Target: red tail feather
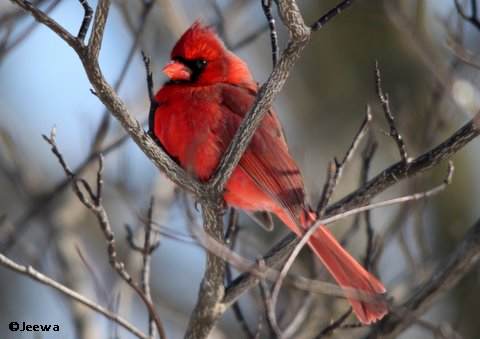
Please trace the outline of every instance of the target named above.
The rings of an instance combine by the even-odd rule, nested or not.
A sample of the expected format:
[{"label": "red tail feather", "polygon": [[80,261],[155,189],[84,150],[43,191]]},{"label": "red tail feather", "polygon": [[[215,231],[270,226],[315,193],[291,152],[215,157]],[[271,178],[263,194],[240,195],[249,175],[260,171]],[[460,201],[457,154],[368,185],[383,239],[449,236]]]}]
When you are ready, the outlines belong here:
[{"label": "red tail feather", "polygon": [[[372,296],[373,299],[380,294],[386,293],[385,287],[371,274],[362,267],[338,242],[327,228],[322,225],[309,240],[309,245],[329,271],[341,287],[352,288]],[[348,298],[351,304],[354,312],[360,321],[365,324],[369,324],[382,318],[388,312],[387,303],[383,300],[362,301],[352,298]]]}]

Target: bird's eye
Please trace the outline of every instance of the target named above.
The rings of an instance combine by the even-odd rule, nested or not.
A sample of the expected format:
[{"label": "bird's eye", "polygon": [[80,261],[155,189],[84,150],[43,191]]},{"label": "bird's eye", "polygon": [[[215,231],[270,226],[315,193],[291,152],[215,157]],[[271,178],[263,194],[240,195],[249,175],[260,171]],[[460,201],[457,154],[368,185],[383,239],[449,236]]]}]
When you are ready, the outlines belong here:
[{"label": "bird's eye", "polygon": [[199,59],[201,60],[195,60],[195,67],[197,70],[201,70],[207,65],[207,61],[205,60]]}]

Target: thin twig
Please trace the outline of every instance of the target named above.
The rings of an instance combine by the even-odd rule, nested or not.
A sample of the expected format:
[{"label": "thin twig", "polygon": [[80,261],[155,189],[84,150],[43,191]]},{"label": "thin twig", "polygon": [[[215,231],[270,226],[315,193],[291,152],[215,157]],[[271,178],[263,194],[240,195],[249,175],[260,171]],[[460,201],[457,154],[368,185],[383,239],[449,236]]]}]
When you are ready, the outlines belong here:
[{"label": "thin twig", "polygon": [[34,5],[29,1],[25,0],[14,0],[15,3],[25,10],[29,12],[33,15],[35,19],[49,28],[54,32],[71,47],[78,53],[81,53],[84,46],[80,40],[76,37],[72,35],[63,27],[57,22],[51,18],[44,12]]},{"label": "thin twig", "polygon": [[267,18],[268,25],[270,32],[270,36],[272,55],[272,62],[274,68],[277,64],[278,58],[278,36],[275,25],[275,20],[272,14],[272,0],[261,0],[261,4],[266,20]]},{"label": "thin twig", "polygon": [[[15,38],[9,41],[9,38],[15,27],[15,22],[12,22],[11,26],[9,27],[10,31],[5,35],[4,40],[0,46],[0,59],[9,53],[15,48],[21,44],[39,25],[39,21],[34,21],[20,33],[16,34]],[[49,14],[55,9],[60,2],[60,0],[55,0],[45,9],[44,13]]]},{"label": "thin twig", "polygon": [[393,138],[396,143],[401,157],[401,161],[407,164],[410,160],[408,156],[405,143],[395,124],[395,120],[390,108],[390,104],[388,95],[383,92],[381,80],[381,74],[378,62],[377,60],[375,63],[375,81],[377,94],[383,109],[384,114],[390,129],[388,135]]},{"label": "thin twig", "polygon": [[93,17],[93,10],[90,5],[89,6],[88,0],[79,0],[80,3],[84,9],[84,15],[77,37],[79,40],[84,41],[85,37],[90,26],[91,21]]},{"label": "thin twig", "polygon": [[415,323],[415,320],[428,310],[431,304],[442,295],[452,289],[480,260],[480,220],[478,220],[465,235],[454,251],[449,256],[445,262],[438,265],[434,273],[412,292],[410,297],[401,305],[393,309],[392,312],[376,325],[371,332],[364,338],[373,339],[388,337],[395,337],[402,331]]},{"label": "thin twig", "polygon": [[[71,171],[62,154],[57,147],[55,137],[55,130],[53,128],[49,138],[43,134],[43,138],[50,144],[52,152],[57,158],[67,176],[72,178],[72,184],[74,191],[79,199],[95,216],[107,242],[107,251],[109,262],[118,274],[137,294],[142,300],[148,310],[150,315],[154,320],[161,338],[166,338],[164,329],[158,314],[155,309],[152,303],[147,297],[140,287],[134,282],[130,274],[126,271],[124,263],[117,259],[117,254],[115,238],[106,210],[102,204],[103,170],[103,156],[99,155],[99,167],[97,173],[97,187],[95,192],[85,179],[75,177],[74,173]],[[88,193],[88,198],[85,194],[82,188]]]},{"label": "thin twig", "polygon": [[[363,206],[375,196],[405,178],[414,176],[427,170],[435,166],[442,161],[449,158],[461,149],[480,134],[480,112],[475,117],[459,129],[443,142],[438,145],[431,150],[419,156],[415,159],[405,169],[404,162],[399,162],[391,166],[372,179],[363,186],[327,208],[326,213],[327,216],[335,215],[359,206]],[[299,241],[294,234],[289,234],[278,243],[271,248],[264,257],[268,265],[273,267],[284,262],[288,255],[294,248]],[[231,285],[227,287],[224,300],[230,303],[239,298],[244,292],[258,284],[258,279],[256,274],[252,272],[248,272],[241,275],[233,281]]]},{"label": "thin twig", "polygon": [[324,27],[327,23],[345,10],[353,4],[354,0],[344,0],[331,9],[320,18],[317,21],[311,25],[311,30],[316,31]]},{"label": "thin twig", "polygon": [[334,161],[329,164],[327,175],[327,179],[325,184],[318,204],[316,210],[318,216],[323,216],[326,208],[329,203],[338,184],[343,174],[344,169],[347,163],[350,161],[363,138],[366,134],[370,125],[372,118],[370,107],[367,105],[365,117],[351,144],[340,162],[335,158]]},{"label": "thin twig", "polygon": [[275,337],[280,339],[284,337],[283,333],[278,324],[276,316],[276,307],[273,298],[267,285],[265,281],[261,279],[262,292],[268,322],[269,326],[275,335]]},{"label": "thin twig", "polygon": [[[144,0],[142,10],[140,15],[138,27],[132,31],[133,41],[120,73],[113,86],[114,91],[118,92],[126,77],[128,71],[131,65],[136,52],[141,42],[142,36],[147,23],[148,16],[153,7],[154,1],[150,1]],[[96,131],[91,147],[91,152],[97,152],[106,136],[110,125],[111,115],[109,111],[106,108],[102,114],[102,118]]]},{"label": "thin twig", "polygon": [[365,185],[328,207],[326,211],[326,215],[330,215],[351,209],[352,207],[361,205],[368,201],[381,192],[405,178],[409,178],[421,173],[435,166],[444,160],[448,159],[480,134],[480,113],[477,113],[473,119],[460,128],[447,139],[429,151],[422,154],[413,160],[406,167],[404,162],[400,161],[392,165],[367,182]]},{"label": "thin twig", "polygon": [[318,228],[351,215],[357,214],[363,212],[376,208],[402,203],[409,201],[423,199],[436,194],[444,190],[451,182],[454,170],[453,164],[449,161],[448,172],[446,178],[442,184],[430,190],[423,192],[375,203],[362,207],[350,210],[331,217],[316,221],[304,234],[289,256],[282,268],[279,277],[275,283],[272,293],[272,301],[273,309],[275,309],[280,289],[282,285],[283,281],[298,255],[310,238],[317,230]]},{"label": "thin twig", "polygon": [[458,13],[463,19],[471,24],[478,30],[480,30],[480,21],[478,17],[478,13],[476,0],[470,0],[471,13],[470,15],[466,14],[466,13],[461,4],[459,0],[454,0],[454,2],[456,9]]},{"label": "thin twig", "polygon": [[352,312],[351,306],[348,310],[337,319],[330,324],[324,328],[323,328],[315,339],[319,339],[323,337],[329,336],[331,334],[338,328],[340,328]]},{"label": "thin twig", "polygon": [[80,303],[111,320],[121,326],[134,335],[139,338],[145,339],[149,339],[147,335],[143,334],[140,330],[118,315],[111,312],[107,309],[95,303],[81,294],[72,290],[67,287],[37,271],[33,267],[20,265],[0,253],[0,265],[30,278],[42,284],[50,287],[56,290],[70,298]]},{"label": "thin twig", "polygon": [[[152,253],[160,244],[158,240],[152,242],[152,234],[153,212],[155,201],[152,195],[148,212],[148,221],[145,225],[145,232],[143,250],[143,257],[141,275],[141,286],[144,293],[147,299],[151,303],[153,303],[152,298],[150,284],[151,258]],[[150,313],[149,318],[149,335],[151,339],[155,338],[155,321],[154,317]]]},{"label": "thin twig", "polygon": [[[375,154],[378,145],[374,138],[372,134],[370,134],[370,137],[364,150],[362,156],[362,164],[361,181],[363,186],[368,180],[368,177],[372,160]],[[374,237],[374,232],[371,221],[371,215],[370,211],[366,211],[364,214],[366,234],[367,236],[367,241],[366,252],[364,260],[364,266],[368,271],[371,266],[371,259],[374,249],[373,243]]]},{"label": "thin twig", "polygon": [[152,72],[151,69],[150,59],[142,50],[142,55],[146,73],[146,78],[148,94],[150,103],[149,114],[149,128],[148,133],[154,140],[158,142],[157,138],[155,137],[154,128],[154,113],[158,107],[158,103],[154,95],[153,89],[154,85]]},{"label": "thin twig", "polygon": [[[14,230],[1,245],[2,251],[8,252],[15,244],[18,239],[27,231],[29,225],[31,225],[30,220],[39,214],[45,212],[55,199],[70,185],[71,177],[69,176],[57,184],[47,192],[39,194],[39,198],[34,200],[34,205],[18,218],[14,222]],[[108,145],[99,152],[92,153],[76,168],[72,171],[75,177],[80,176],[98,157],[99,153],[106,155],[115,150],[129,140],[128,135],[124,135]]]},{"label": "thin twig", "polygon": [[[229,247],[232,250],[234,250],[239,230],[238,223],[238,212],[234,208],[230,208],[225,236],[225,245]],[[254,336],[253,332],[251,331],[238,301],[232,305],[232,310],[236,319],[240,325],[247,338],[253,338]],[[233,273],[230,264],[226,261],[226,281],[227,285],[231,283],[233,279]]]}]

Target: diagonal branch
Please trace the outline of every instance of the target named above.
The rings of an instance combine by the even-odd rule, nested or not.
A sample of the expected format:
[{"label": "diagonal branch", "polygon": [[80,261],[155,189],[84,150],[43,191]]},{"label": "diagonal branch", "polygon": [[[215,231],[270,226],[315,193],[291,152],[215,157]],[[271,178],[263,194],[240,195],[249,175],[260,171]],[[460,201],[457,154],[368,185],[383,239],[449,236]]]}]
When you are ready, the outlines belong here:
[{"label": "diagonal branch", "polygon": [[316,209],[317,215],[321,216],[323,215],[328,204],[329,204],[335,189],[337,186],[343,174],[344,169],[347,163],[351,160],[361,141],[366,134],[371,122],[372,118],[370,106],[367,106],[366,111],[366,115],[356,135],[355,135],[351,144],[340,163],[335,157],[334,162],[330,163],[327,179],[318,204]]},{"label": "diagonal branch", "polygon": [[333,8],[326,13],[313,24],[311,25],[311,29],[314,31],[318,30],[324,27],[328,22],[341,13],[353,4],[354,0],[343,0]]},{"label": "diagonal branch", "polygon": [[111,312],[107,309],[95,303],[81,294],[72,290],[67,287],[37,271],[33,267],[20,265],[1,254],[0,255],[0,265],[6,268],[26,276],[42,284],[50,287],[54,289],[89,308],[95,312],[100,314],[118,324],[137,337],[143,339],[148,339],[148,336],[144,334],[138,329],[120,316]]},{"label": "diagonal branch", "polygon": [[466,21],[473,25],[476,29],[480,30],[480,20],[478,17],[478,13],[476,0],[470,0],[471,12],[470,16],[467,14],[461,5],[459,0],[454,0],[454,3],[457,11],[460,16]]},{"label": "diagonal branch", "polygon": [[348,210],[355,206],[360,206],[388,188],[405,178],[412,177],[432,168],[441,162],[448,159],[475,138],[480,135],[480,112],[476,116],[444,141],[431,150],[424,153],[406,164],[402,160],[396,163],[386,169],[370,180],[363,186],[327,208],[326,215],[336,214],[340,212]]},{"label": "diagonal branch", "polygon": [[[66,175],[72,179],[72,184],[74,191],[78,198],[93,214],[96,218],[107,243],[107,252],[110,265],[118,274],[137,294],[145,305],[151,317],[154,319],[160,338],[165,339],[166,337],[161,320],[150,298],[134,280],[127,271],[123,262],[118,259],[115,237],[106,211],[102,203],[103,181],[103,157],[99,155],[99,167],[97,172],[96,189],[95,191],[85,179],[75,177],[75,174],[71,171],[64,158],[57,146],[55,138],[55,129],[53,129],[49,137],[44,135],[43,137],[51,147],[52,153],[56,156],[62,167]],[[84,191],[88,192],[87,196]]]},{"label": "diagonal branch", "polygon": [[442,295],[451,290],[474,266],[480,262],[480,219],[470,228],[461,242],[454,251],[450,255],[444,264],[439,264],[436,270],[429,279],[415,290],[407,301],[402,305],[396,308],[380,322],[366,338],[370,339],[374,339],[386,336],[395,337],[403,330],[407,328],[413,323],[412,320],[420,316],[427,311],[431,304]]},{"label": "diagonal branch", "polygon": [[11,0],[13,1],[22,8],[27,11],[30,12],[35,19],[49,28],[59,36],[63,40],[76,51],[78,52],[82,49],[83,45],[76,37],[71,34],[57,22],[51,18],[45,13],[32,4],[30,1],[22,0]]},{"label": "diagonal branch", "polygon": [[[448,159],[480,134],[480,112],[475,117],[457,131],[451,136],[432,150],[425,153],[414,159],[407,165],[401,161],[391,166],[369,181],[363,186],[327,208],[325,216],[333,216],[359,206],[363,206],[371,200],[377,195],[400,181],[408,177],[412,177],[429,169],[437,165],[442,161]],[[274,267],[284,261],[298,242],[294,234],[289,234],[269,251],[265,254],[266,261],[269,266]],[[248,289],[258,284],[258,279],[253,275],[245,273],[233,281],[231,285],[227,287],[225,300],[235,300]]]}]

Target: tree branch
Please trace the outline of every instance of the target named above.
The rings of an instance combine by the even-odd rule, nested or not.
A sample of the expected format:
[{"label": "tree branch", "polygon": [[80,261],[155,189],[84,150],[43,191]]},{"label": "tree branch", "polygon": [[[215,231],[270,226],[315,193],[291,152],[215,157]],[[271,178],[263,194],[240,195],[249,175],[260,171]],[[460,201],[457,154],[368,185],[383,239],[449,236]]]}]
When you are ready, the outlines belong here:
[{"label": "tree branch", "polygon": [[89,40],[88,47],[88,56],[90,60],[98,61],[98,58],[103,38],[103,35],[109,11],[111,0],[99,0],[95,12],[95,16],[93,22],[92,32]]},{"label": "tree branch", "polygon": [[144,334],[138,329],[127,321],[116,314],[111,312],[105,308],[95,303],[79,293],[76,292],[37,271],[33,267],[20,265],[1,254],[0,255],[0,265],[5,267],[11,270],[26,276],[42,284],[50,287],[56,290],[70,298],[82,304],[118,324],[137,337],[144,339],[148,339],[148,336]]},{"label": "tree branch", "polygon": [[438,145],[431,150],[424,153],[406,164],[402,160],[396,163],[386,169],[370,180],[363,186],[332,205],[326,210],[326,214],[330,215],[351,209],[353,207],[360,206],[388,188],[405,178],[412,177],[432,168],[441,162],[448,159],[480,134],[480,113],[476,113],[475,117],[458,130],[443,142]]},{"label": "tree branch", "polygon": [[29,1],[23,0],[11,0],[14,2],[26,11],[30,12],[35,19],[49,28],[59,36],[63,40],[76,51],[79,52],[84,46],[78,38],[71,34],[58,23],[52,19],[46,14],[35,6]]},{"label": "tree branch", "polygon": [[[412,177],[429,169],[435,166],[444,160],[448,159],[480,134],[480,113],[477,113],[475,117],[457,131],[451,136],[433,149],[423,154],[406,164],[402,161],[396,163],[385,170],[369,181],[363,186],[326,209],[325,217],[336,215],[350,210],[359,206],[363,206],[371,200],[377,195],[400,181],[408,177]],[[295,246],[298,241],[294,234],[289,234],[264,256],[268,266],[274,267],[283,262]],[[233,281],[231,285],[227,287],[225,300],[235,300],[243,293],[250,288],[257,285],[258,279],[249,273],[245,273]]]},{"label": "tree branch", "polygon": [[445,263],[438,265],[437,269],[432,276],[416,289],[405,303],[393,309],[391,313],[384,318],[373,330],[366,338],[371,339],[380,338],[386,336],[395,337],[403,330],[412,325],[414,319],[426,312],[433,302],[442,295],[452,289],[480,260],[480,219],[470,228],[461,242],[448,258]]}]

